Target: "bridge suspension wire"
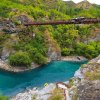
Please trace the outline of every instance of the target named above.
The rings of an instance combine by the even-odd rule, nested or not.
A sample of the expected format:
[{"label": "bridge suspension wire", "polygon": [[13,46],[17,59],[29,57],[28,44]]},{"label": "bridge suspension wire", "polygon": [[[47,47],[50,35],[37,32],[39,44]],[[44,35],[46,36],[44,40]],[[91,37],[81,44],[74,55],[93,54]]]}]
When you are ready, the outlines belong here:
[{"label": "bridge suspension wire", "polygon": [[29,26],[40,25],[53,25],[66,24],[66,25],[69,24],[91,24],[100,23],[100,19],[94,18],[85,18],[81,17],[83,18],[76,18],[65,21],[54,21],[40,22],[29,22],[24,24],[25,26]]}]

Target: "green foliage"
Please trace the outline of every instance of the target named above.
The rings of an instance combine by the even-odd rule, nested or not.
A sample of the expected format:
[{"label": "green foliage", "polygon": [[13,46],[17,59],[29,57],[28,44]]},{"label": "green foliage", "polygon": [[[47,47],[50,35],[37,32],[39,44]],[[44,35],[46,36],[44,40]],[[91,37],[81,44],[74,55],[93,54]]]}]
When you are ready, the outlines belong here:
[{"label": "green foliage", "polygon": [[45,57],[40,53],[36,53],[34,56],[34,62],[35,62],[39,64],[46,64],[47,60],[46,57]]},{"label": "green foliage", "polygon": [[0,43],[1,43],[10,37],[10,35],[8,34],[3,34],[1,35],[0,36]]},{"label": "green foliage", "polygon": [[31,66],[31,62],[32,62],[29,56],[26,52],[17,52],[9,57],[9,61],[12,66],[25,66],[30,67]]},{"label": "green foliage", "polygon": [[21,25],[21,21],[16,20],[14,23],[16,25]]},{"label": "green foliage", "polygon": [[68,48],[63,48],[61,53],[63,57],[64,56],[69,56],[70,54],[70,49]]},{"label": "green foliage", "polygon": [[35,38],[31,40],[30,45],[34,48],[36,48],[38,52],[45,56],[46,56],[47,48],[46,47],[45,38],[43,37],[43,33],[39,32],[37,33],[36,34]]},{"label": "green foliage", "polygon": [[47,61],[46,57],[41,54],[37,49],[32,47],[33,46],[27,45],[25,47],[25,51],[27,51],[30,56],[31,59],[36,63],[41,64],[45,64]]},{"label": "green foliage", "polygon": [[0,95],[0,100],[8,100],[10,99],[6,96],[4,96]]},{"label": "green foliage", "polygon": [[87,45],[85,49],[85,56],[88,58],[96,57],[98,54],[97,50],[95,50],[95,47],[91,45]]},{"label": "green foliage", "polygon": [[[48,44],[47,40],[52,42],[51,43],[55,48],[57,47],[53,44],[59,45],[61,50],[61,54],[64,56],[71,55],[81,55],[91,59],[91,58],[96,57],[99,53],[100,55],[100,41],[92,42],[89,43],[88,41],[95,32],[92,34],[91,33],[92,30],[95,30],[96,27],[100,27],[100,24],[90,25],[56,25],[40,26],[36,27],[34,26],[29,28],[23,29],[23,26],[21,25],[21,21],[19,21],[16,17],[21,15],[25,15],[33,19],[33,21],[41,21],[43,22],[48,21],[65,20],[65,21],[71,18],[80,17],[86,17],[93,18],[100,17],[100,7],[95,5],[87,9],[83,9],[82,7],[77,7],[77,5],[73,4],[74,3],[68,4],[60,0],[16,0],[2,0],[0,3],[0,17],[3,18],[7,18],[12,19],[12,21],[16,26],[18,28],[22,28],[23,32],[18,32],[18,34],[17,35],[19,39],[12,47],[16,52],[20,51],[24,52],[27,56],[26,58],[30,61],[26,62],[22,61],[24,62],[21,64],[29,66],[31,64],[27,65],[32,61],[33,61],[39,64],[43,64],[46,63],[46,59],[48,50]],[[9,38],[10,38],[10,35],[8,34],[2,34],[4,35],[0,35],[0,47],[2,47],[4,42]],[[50,33],[49,37],[47,34],[46,36],[45,30],[46,30]],[[15,55],[14,59],[18,60],[15,53],[14,57]],[[20,65],[20,61],[17,61],[18,65]],[[34,32],[35,36],[33,38],[32,35]],[[2,49],[0,49],[0,52],[2,52]],[[13,61],[16,66],[17,64]],[[25,57],[22,57],[23,61],[24,60],[23,58]],[[13,56],[10,57],[10,58],[11,59]],[[50,41],[53,40],[54,38],[54,41]],[[12,63],[11,63],[12,65],[14,64]]]},{"label": "green foliage", "polygon": [[72,79],[69,80],[68,88],[71,88],[74,84],[74,80]]},{"label": "green foliage", "polygon": [[91,59],[92,58],[98,56],[98,55],[100,52],[98,48],[100,48],[98,45],[98,42],[95,42],[91,43],[91,42],[88,44],[83,43],[79,42],[81,43],[77,43],[75,48],[75,52],[80,55],[82,55],[86,57]]}]

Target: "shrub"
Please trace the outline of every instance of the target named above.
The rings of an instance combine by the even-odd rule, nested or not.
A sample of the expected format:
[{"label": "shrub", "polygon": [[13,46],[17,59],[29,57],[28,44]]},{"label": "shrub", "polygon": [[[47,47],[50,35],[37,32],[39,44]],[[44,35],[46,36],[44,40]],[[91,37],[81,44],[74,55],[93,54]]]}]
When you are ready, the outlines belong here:
[{"label": "shrub", "polygon": [[85,78],[89,79],[90,80],[100,80],[100,73],[94,72],[86,72],[85,74]]},{"label": "shrub", "polygon": [[39,50],[38,49],[33,47],[29,45],[26,45],[25,47],[25,51],[28,52],[29,55],[32,60],[36,63],[41,64],[45,64],[46,62],[47,61],[45,56],[43,56],[43,54],[39,52]]},{"label": "shrub", "polygon": [[70,49],[68,48],[63,48],[61,52],[62,56],[66,56],[70,55]]},{"label": "shrub", "polygon": [[7,96],[0,96],[0,100],[9,100]]},{"label": "shrub", "polygon": [[21,25],[21,21],[19,20],[17,20],[13,23],[16,25]]},{"label": "shrub", "polygon": [[74,84],[74,80],[72,79],[69,80],[68,88],[71,88]]},{"label": "shrub", "polygon": [[58,88],[54,89],[52,95],[49,99],[50,100],[62,100],[63,98],[63,93],[62,95],[63,91],[60,89],[56,89]]},{"label": "shrub", "polygon": [[46,61],[46,57],[45,57],[40,53],[36,53],[34,56],[34,61],[39,64],[46,64],[47,60]]},{"label": "shrub", "polygon": [[29,56],[26,52],[16,52],[15,54],[10,56],[9,59],[10,64],[13,66],[28,66],[26,67],[31,66],[32,61],[31,60]]},{"label": "shrub", "polygon": [[85,55],[86,57],[91,59],[92,58],[97,56],[98,54],[98,53],[94,46],[90,45],[87,45],[85,49]]},{"label": "shrub", "polygon": [[1,43],[6,40],[6,39],[10,37],[10,35],[8,34],[3,34],[1,35],[0,36],[0,43]]}]

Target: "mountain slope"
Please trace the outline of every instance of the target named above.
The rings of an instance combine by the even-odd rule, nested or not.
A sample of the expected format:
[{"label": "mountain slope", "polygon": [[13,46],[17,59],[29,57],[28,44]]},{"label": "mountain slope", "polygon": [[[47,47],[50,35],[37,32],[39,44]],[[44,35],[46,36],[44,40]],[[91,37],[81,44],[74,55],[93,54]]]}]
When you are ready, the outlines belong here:
[{"label": "mountain slope", "polygon": [[78,9],[79,8],[88,9],[94,6],[89,2],[86,0],[83,1],[77,4]]},{"label": "mountain slope", "polygon": [[[76,55],[81,55],[86,57],[90,59],[97,56],[100,52],[100,48],[98,44],[100,43],[99,39],[94,39],[94,41],[89,41],[91,37],[94,32],[93,30],[91,34],[91,30],[94,29],[99,28],[100,24],[86,25],[58,25],[38,26],[26,27],[22,24],[29,22],[36,21],[41,22],[50,21],[65,20],[73,18],[82,16],[83,17],[91,17],[96,18],[96,17],[100,18],[100,8],[97,6],[91,6],[93,5],[86,1],[84,1],[78,4],[74,4],[73,2],[64,2],[61,0],[51,0],[53,1],[47,0],[2,0],[0,3],[0,53],[0,57],[7,60],[14,55],[14,57],[18,60],[15,54],[19,54],[19,52],[24,53],[30,57],[31,61],[29,62],[33,62],[37,63],[42,64],[46,63],[51,54],[54,60],[55,59],[62,57],[61,56]],[[98,36],[99,31],[96,35]],[[89,7],[87,10],[87,6]]]}]

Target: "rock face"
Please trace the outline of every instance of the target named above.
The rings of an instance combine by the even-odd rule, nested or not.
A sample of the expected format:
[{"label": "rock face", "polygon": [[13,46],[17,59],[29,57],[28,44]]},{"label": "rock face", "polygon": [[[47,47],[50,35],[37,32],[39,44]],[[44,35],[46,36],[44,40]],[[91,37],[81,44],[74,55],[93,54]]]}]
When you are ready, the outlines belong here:
[{"label": "rock face", "polygon": [[15,18],[20,21],[21,21],[22,24],[27,23],[32,21],[33,20],[29,19],[29,17],[25,15],[21,15]]},{"label": "rock face", "polygon": [[1,59],[4,60],[6,60],[9,56],[10,52],[11,51],[6,48],[3,48],[1,55]]},{"label": "rock face", "polygon": [[[0,31],[3,31],[5,33],[9,33],[9,34],[21,32],[22,30],[20,26],[20,25],[24,25],[22,24],[32,21],[27,15],[21,15],[17,16],[15,18],[9,19],[0,19]],[[19,25],[19,26],[18,27],[18,25]]]},{"label": "rock face", "polygon": [[100,61],[99,63],[100,59],[100,56],[98,56],[98,57],[92,60],[87,64],[82,65],[80,69],[76,72],[73,79],[72,78],[73,85],[70,89],[70,95],[72,98],[72,100],[75,98],[75,95],[77,99],[75,99],[76,100],[100,100]]},{"label": "rock face", "polygon": [[2,31],[6,33],[16,33],[17,29],[15,25],[12,21],[13,20],[7,19],[0,19],[0,31]]},{"label": "rock face", "polygon": [[54,60],[60,60],[61,58],[61,52],[60,51],[56,52],[58,51],[52,51],[50,48],[48,51],[48,55],[49,59]]},{"label": "rock face", "polygon": [[86,81],[82,83],[78,86],[78,96],[79,100],[100,100],[100,81],[96,80],[98,81],[91,81],[93,82],[89,81]]},{"label": "rock face", "polygon": [[51,37],[51,35],[49,31],[47,30],[45,30],[44,33],[45,43],[46,41],[48,50],[47,55],[49,59],[49,61],[56,60],[60,60],[61,58],[61,51],[57,43],[54,39],[55,38]]},{"label": "rock face", "polygon": [[17,94],[16,96],[11,98],[10,100],[49,100],[47,99],[51,96],[52,90],[54,90],[56,86],[53,84],[49,84],[49,85],[40,90],[39,90],[36,88],[30,89],[25,91],[25,92]]}]

